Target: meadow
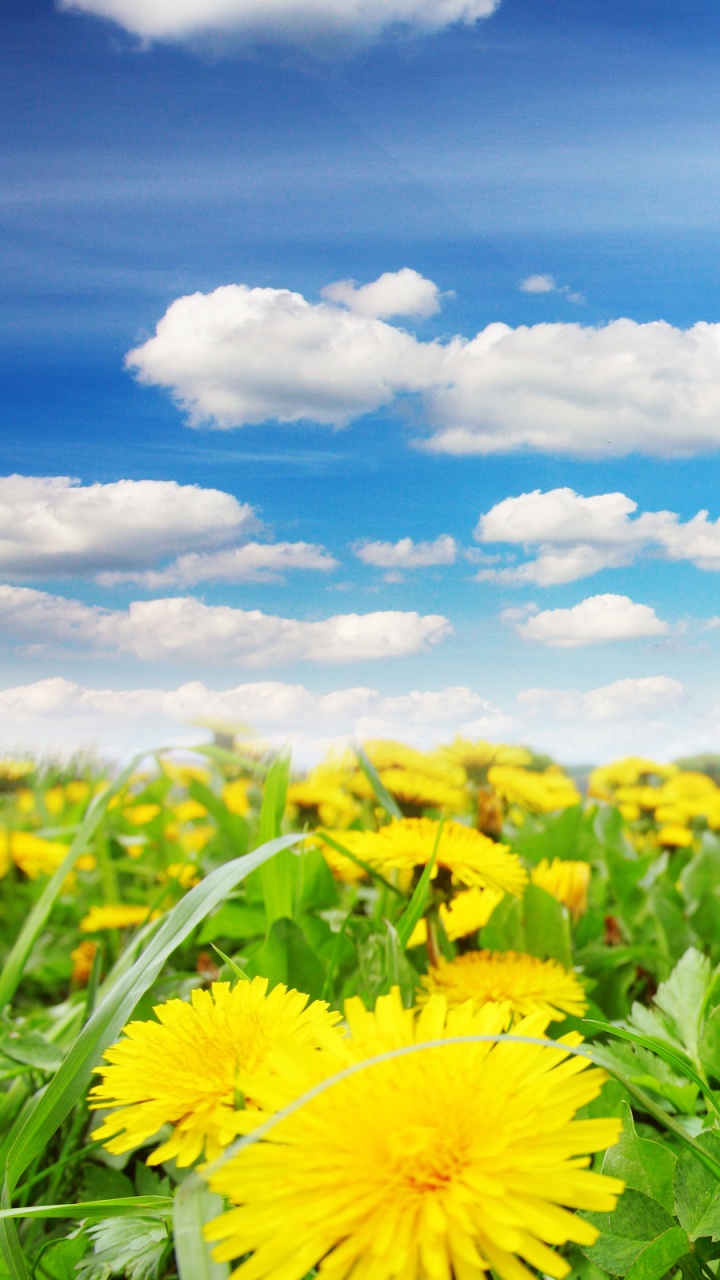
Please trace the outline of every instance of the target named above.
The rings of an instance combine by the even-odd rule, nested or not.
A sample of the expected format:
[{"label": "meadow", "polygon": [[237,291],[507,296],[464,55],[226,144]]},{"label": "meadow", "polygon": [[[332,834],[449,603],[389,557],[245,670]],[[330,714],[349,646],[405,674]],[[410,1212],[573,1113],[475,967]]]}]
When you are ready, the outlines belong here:
[{"label": "meadow", "polygon": [[135,760],[120,774],[87,761],[61,765],[7,759],[0,766],[0,1139],[3,1167],[0,1280],[227,1280],[468,1280],[549,1277],[715,1280],[720,1254],[720,794],[714,760],[672,765],[628,757],[595,769],[581,783],[528,749],[459,740],[426,752],[381,739],[338,753],[301,775],[286,756],[238,741]]}]

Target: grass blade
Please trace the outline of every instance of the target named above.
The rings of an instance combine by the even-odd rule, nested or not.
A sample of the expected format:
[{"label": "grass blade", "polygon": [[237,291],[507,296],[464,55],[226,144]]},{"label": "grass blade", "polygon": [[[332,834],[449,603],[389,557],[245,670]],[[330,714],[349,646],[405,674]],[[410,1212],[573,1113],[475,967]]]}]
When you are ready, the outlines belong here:
[{"label": "grass blade", "polygon": [[431,878],[434,870],[441,837],[446,815],[443,813],[438,825],[431,856],[419,879],[409,903],[404,913],[396,923],[396,928],[401,944],[405,949],[417,924],[424,913],[428,898]]},{"label": "grass blade", "polygon": [[373,789],[376,799],[391,819],[402,819],[403,815],[398,805],[383,784],[376,769],[362,748],[363,747],[354,748],[359,763]]},{"label": "grass blade", "polygon": [[193,1174],[180,1185],[175,1195],[174,1216],[173,1220],[175,1249],[179,1280],[227,1280],[229,1273],[229,1264],[216,1262],[211,1255],[210,1248],[203,1236],[203,1226],[222,1212],[223,1204],[221,1198],[215,1194]]}]

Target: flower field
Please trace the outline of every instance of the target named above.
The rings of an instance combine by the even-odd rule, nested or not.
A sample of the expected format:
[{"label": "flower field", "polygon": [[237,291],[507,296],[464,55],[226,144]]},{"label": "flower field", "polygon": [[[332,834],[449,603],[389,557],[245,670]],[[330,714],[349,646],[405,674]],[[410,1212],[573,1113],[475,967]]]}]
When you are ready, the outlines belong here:
[{"label": "flower field", "polygon": [[459,740],[427,753],[380,739],[332,756],[302,776],[285,757],[245,744],[146,758],[116,776],[86,763],[75,768],[6,760],[0,767],[0,1008],[0,1139],[3,1161],[0,1280],[227,1280],[465,1280],[549,1277],[716,1280],[720,1249],[720,789],[712,772],[627,757],[578,780],[526,749]]}]

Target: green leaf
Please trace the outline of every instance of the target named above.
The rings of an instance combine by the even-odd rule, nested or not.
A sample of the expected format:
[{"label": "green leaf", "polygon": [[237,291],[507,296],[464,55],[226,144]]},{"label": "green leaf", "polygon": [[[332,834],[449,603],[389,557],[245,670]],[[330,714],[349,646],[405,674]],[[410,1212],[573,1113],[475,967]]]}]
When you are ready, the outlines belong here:
[{"label": "green leaf", "polygon": [[711,984],[712,972],[710,961],[692,946],[683,955],[667,980],[660,985],[654,999],[655,1005],[665,1016],[672,1030],[684,1046],[694,1062],[698,1063],[698,1047],[706,997]]},{"label": "green leaf", "polygon": [[[295,855],[286,849],[277,854],[264,865],[260,873],[265,909],[269,925],[283,917],[290,919],[294,916]],[[260,840],[264,842],[280,836],[290,777],[290,761],[288,756],[279,756],[273,763],[265,780],[259,827]]]},{"label": "green leaf", "polygon": [[[688,1237],[658,1201],[631,1187],[622,1194],[614,1211],[606,1213],[583,1212],[580,1216],[597,1228],[600,1234],[594,1245],[583,1247],[582,1252],[596,1265],[615,1276],[626,1276],[648,1246],[670,1232],[680,1232],[680,1237],[669,1237],[670,1252],[682,1242],[681,1252],[674,1254],[673,1261],[689,1249]],[[667,1262],[659,1272],[652,1271],[652,1257],[649,1257],[649,1271],[636,1276],[634,1280],[654,1280],[655,1276],[662,1276],[671,1264]]]},{"label": "green leaf", "polygon": [[230,902],[224,904],[210,917],[204,922],[198,938],[199,945],[213,942],[220,938],[229,938],[233,940],[243,940],[261,936],[265,933],[267,925],[266,915],[262,908],[247,906],[241,903]]},{"label": "green leaf", "polygon": [[45,1072],[55,1072],[61,1065],[64,1055],[58,1046],[48,1041],[38,1032],[31,1031],[22,1034],[12,1031],[8,1034],[0,1037],[0,1052],[14,1061]]},{"label": "green leaf", "polygon": [[376,769],[362,748],[358,746],[355,751],[360,766],[371,784],[377,801],[391,819],[402,819],[403,815],[401,810],[397,803],[384,786]]},{"label": "green leaf", "polygon": [[196,1175],[192,1175],[179,1186],[175,1196],[174,1227],[175,1254],[177,1263],[179,1280],[227,1280],[229,1273],[229,1264],[216,1262],[212,1257],[210,1247],[205,1241],[203,1234],[203,1226],[222,1212],[223,1202],[219,1196],[210,1192],[209,1188]]},{"label": "green leaf", "polygon": [[513,851],[518,853],[526,861],[535,865],[544,858],[583,859],[586,851],[578,847],[582,844],[583,824],[589,820],[584,818],[582,805],[574,805],[560,811],[526,823],[514,834],[511,842]]},{"label": "green leaf", "polygon": [[35,1268],[35,1274],[43,1280],[77,1280],[78,1273],[76,1268],[87,1251],[87,1241],[81,1233],[54,1243],[44,1251]]},{"label": "green leaf", "polygon": [[325,971],[317,957],[309,947],[301,930],[292,920],[283,918],[274,921],[263,946],[246,964],[246,971],[250,977],[263,976],[268,978],[270,989],[281,983],[306,993],[313,999],[320,998],[325,983]]},{"label": "green leaf", "polygon": [[126,1276],[128,1280],[155,1280],[163,1257],[167,1249],[169,1237],[167,1222],[158,1218],[131,1217],[103,1220],[87,1228],[87,1234],[93,1243],[94,1252],[80,1263],[77,1269],[78,1280],[103,1280],[108,1274]]},{"label": "green leaf", "polygon": [[403,1003],[406,1007],[410,1007],[413,1001],[417,979],[417,975],[410,965],[406,955],[405,946],[397,931],[389,921],[385,921],[387,932],[386,938],[385,955],[386,988],[399,987]]},{"label": "green leaf", "polygon": [[622,1102],[624,1128],[618,1143],[607,1150],[602,1167],[603,1173],[622,1179],[628,1187],[642,1192],[662,1205],[670,1215],[674,1213],[674,1195],[673,1184],[677,1159],[671,1150],[657,1142],[639,1137],[636,1132],[632,1112],[627,1103]]},{"label": "green leaf", "polygon": [[526,952],[544,959],[555,959],[567,969],[572,967],[572,951],[570,921],[568,910],[551,895],[537,885],[529,884],[525,891],[522,902]]},{"label": "green leaf", "polygon": [[[629,1028],[616,1027],[600,1020],[584,1019],[585,1025],[595,1030],[599,1030],[622,1040],[631,1042],[635,1046],[639,1060],[642,1052],[646,1050],[657,1056],[665,1063],[676,1070],[680,1077],[684,1077],[703,1093],[711,1107],[718,1111],[718,1103],[713,1092],[691,1064],[683,1056],[662,1040],[655,1037],[642,1034]],[[657,1064],[648,1060],[646,1053],[641,1059],[656,1079],[663,1082],[667,1081],[667,1074],[658,1070]]]},{"label": "green leaf", "polygon": [[438,824],[430,859],[429,859],[419,879],[406,909],[396,924],[397,935],[403,948],[406,948],[412,934],[425,909],[428,897],[431,879],[435,865],[440,841],[445,820],[444,812]]},{"label": "green leaf", "polygon": [[[675,1213],[692,1241],[702,1237],[709,1237],[715,1241],[720,1240],[720,1184],[707,1169],[702,1166],[691,1151],[684,1150],[678,1158],[674,1182],[675,1188]],[[698,1135],[697,1142],[714,1156],[720,1159],[720,1133],[712,1131]]]},{"label": "green leaf", "polygon": [[247,851],[249,832],[249,826],[243,817],[232,813],[218,796],[211,789],[198,779],[193,779],[188,786],[188,795],[206,808],[208,812],[214,819],[219,829],[226,837],[236,857]]},{"label": "green leaf", "polygon": [[33,1218],[44,1219],[102,1219],[112,1217],[138,1216],[143,1210],[152,1212],[158,1215],[166,1215],[172,1212],[173,1203],[170,1198],[163,1196],[137,1196],[51,1205],[44,1205],[15,1208],[3,1208],[0,1212],[0,1220]]},{"label": "green leaf", "polygon": [[689,1242],[686,1233],[678,1226],[670,1228],[645,1247],[626,1274],[626,1280],[660,1280],[689,1250]]}]

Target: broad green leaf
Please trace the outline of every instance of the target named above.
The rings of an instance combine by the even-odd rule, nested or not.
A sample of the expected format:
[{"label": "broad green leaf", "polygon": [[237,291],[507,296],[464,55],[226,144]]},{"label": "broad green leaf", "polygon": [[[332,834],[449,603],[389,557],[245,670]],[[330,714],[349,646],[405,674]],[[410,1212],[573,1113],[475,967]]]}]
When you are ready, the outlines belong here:
[{"label": "broad green leaf", "polygon": [[614,1044],[593,1046],[594,1058],[609,1070],[620,1073],[633,1085],[651,1091],[671,1103],[674,1109],[685,1115],[696,1115],[698,1090],[694,1084],[673,1071],[665,1061],[654,1053],[636,1045]]},{"label": "broad green leaf", "polygon": [[44,1280],[78,1280],[78,1273],[76,1269],[87,1250],[88,1246],[86,1238],[82,1233],[56,1242],[43,1252],[39,1267],[36,1266],[36,1275]]},{"label": "broad green leaf", "polygon": [[48,1041],[38,1032],[33,1031],[22,1033],[12,1031],[0,1038],[0,1052],[14,1061],[45,1072],[54,1072],[59,1068],[64,1056],[62,1050],[55,1044]]},{"label": "broad green leaf", "polygon": [[522,901],[525,942],[526,952],[544,959],[555,959],[568,970],[572,965],[572,949],[569,913],[566,908],[551,895],[537,885],[529,884],[526,889]]},{"label": "broad green leaf", "polygon": [[[583,1247],[582,1252],[596,1265],[616,1276],[625,1276],[648,1245],[669,1231],[678,1229],[674,1220],[658,1201],[635,1189],[629,1188],[621,1195],[615,1210],[607,1213],[584,1212],[579,1215],[598,1228],[600,1234],[594,1245]],[[685,1247],[682,1252],[687,1251],[688,1243],[685,1235]],[[660,1276],[669,1268],[667,1264]]]},{"label": "broad green leaf", "polygon": [[78,1280],[103,1280],[108,1275],[123,1276],[130,1280],[156,1280],[162,1259],[167,1250],[169,1239],[168,1223],[164,1219],[137,1217],[104,1219],[87,1229],[87,1234],[93,1243],[93,1254],[85,1257],[77,1270]]},{"label": "broad green leaf", "polygon": [[274,921],[262,947],[244,966],[250,977],[259,976],[268,977],[270,990],[280,983],[308,994],[313,999],[320,998],[325,982],[325,970],[315,954],[309,947],[301,930],[292,920],[283,918]]},{"label": "broad green leaf", "polygon": [[661,1280],[677,1261],[689,1252],[690,1247],[688,1237],[681,1227],[673,1226],[646,1246],[626,1273],[626,1280]]},{"label": "broad green leaf", "polygon": [[480,936],[482,947],[492,951],[516,951],[521,952],[525,950],[525,936],[523,922],[523,908],[521,900],[507,893],[495,909],[488,922],[481,931]]},{"label": "broad green leaf", "polygon": [[[683,1077],[694,1085],[696,1089],[703,1093],[710,1107],[720,1112],[719,1105],[714,1093],[682,1052],[677,1051],[661,1039],[651,1036],[644,1035],[630,1028],[617,1027],[607,1023],[593,1019],[585,1019],[584,1022],[587,1027],[604,1032],[618,1039],[631,1042],[639,1059],[646,1065],[651,1075],[664,1082],[668,1080],[668,1074],[661,1070],[657,1058],[675,1070],[681,1082]],[[648,1052],[652,1055],[649,1059]]]},{"label": "broad green leaf", "polygon": [[[709,1237],[715,1241],[720,1240],[720,1184],[707,1169],[703,1167],[691,1152],[686,1150],[679,1155],[674,1179],[675,1195],[675,1214],[692,1241],[702,1237]],[[697,1142],[717,1158],[720,1157],[720,1133],[712,1131],[698,1135]]]},{"label": "broad green leaf", "polygon": [[247,906],[243,903],[229,902],[221,905],[219,909],[204,922],[197,941],[201,945],[226,937],[237,941],[262,936],[266,930],[266,916],[263,908]]},{"label": "broad green leaf", "polygon": [[667,1019],[671,1029],[679,1039],[696,1065],[699,1057],[698,1046],[706,998],[711,984],[712,972],[710,961],[692,946],[684,954],[667,980],[660,985],[654,999],[654,1003]]},{"label": "broad green leaf", "polygon": [[518,853],[528,862],[535,865],[544,858],[581,859],[585,856],[584,851],[579,848],[584,817],[582,806],[575,805],[554,813],[525,823],[512,837],[511,844],[514,852]]},{"label": "broad green leaf", "polygon": [[203,1226],[221,1213],[223,1205],[221,1198],[209,1190],[208,1185],[192,1174],[178,1188],[176,1193],[173,1224],[175,1249],[179,1280],[227,1280],[229,1273],[229,1264],[216,1262],[211,1255],[211,1250],[203,1235]]},{"label": "broad green leaf", "polygon": [[227,839],[234,853],[234,857],[246,853],[249,837],[249,825],[242,816],[232,813],[218,796],[207,786],[197,779],[193,779],[188,786],[188,795],[206,808],[215,821],[218,827]]},{"label": "broad green leaf", "polygon": [[[671,1214],[675,1213],[673,1183],[677,1159],[671,1150],[657,1142],[639,1137],[636,1132],[631,1108],[623,1101],[622,1108],[624,1127],[618,1143],[607,1150],[602,1167],[603,1173],[622,1179],[628,1187],[642,1192],[662,1205]],[[712,1177],[703,1170],[707,1178]]]}]

